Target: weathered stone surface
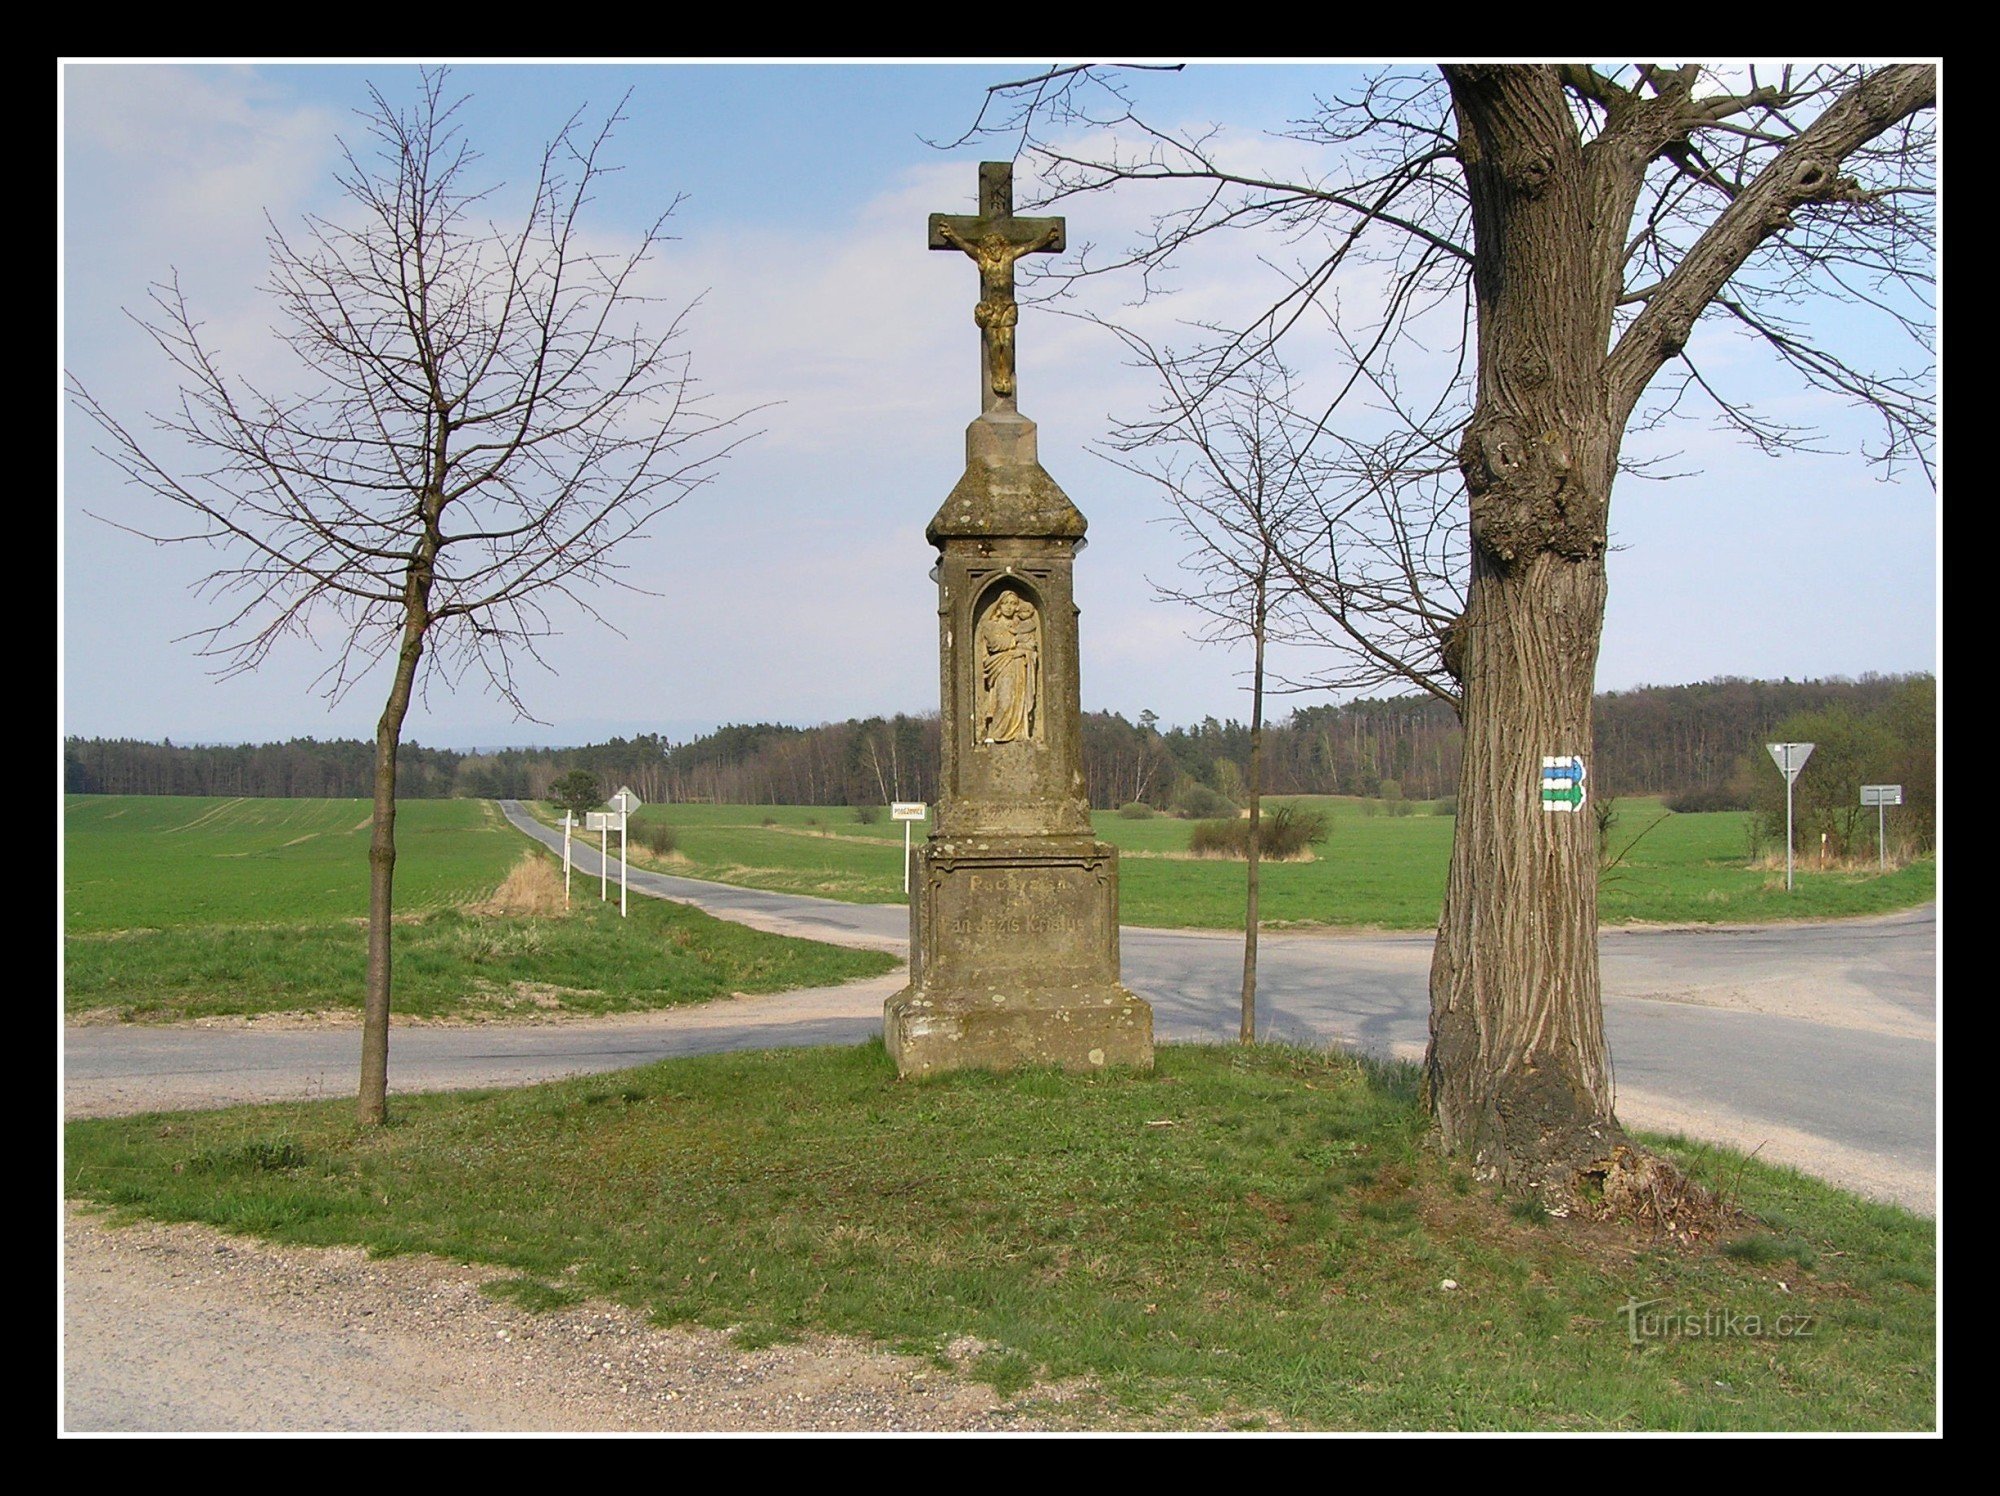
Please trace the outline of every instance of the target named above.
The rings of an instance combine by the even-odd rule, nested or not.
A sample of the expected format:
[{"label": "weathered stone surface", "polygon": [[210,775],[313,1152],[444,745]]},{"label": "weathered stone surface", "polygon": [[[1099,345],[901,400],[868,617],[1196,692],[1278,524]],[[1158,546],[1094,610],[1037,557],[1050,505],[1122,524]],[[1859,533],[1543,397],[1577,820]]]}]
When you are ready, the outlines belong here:
[{"label": "weathered stone surface", "polygon": [[916,851],[911,908],[911,985],[888,1002],[884,1030],[902,1074],[925,1074],[960,1068],[1006,1069],[1043,1063],[1081,1069],[1151,1065],[1151,1008],[1120,985],[1115,848],[1086,837],[938,839]]},{"label": "weathered stone surface", "polygon": [[890,1001],[885,1017],[885,1038],[903,1077],[920,1077],[963,1069],[1005,1070],[1050,1064],[1074,1071],[1121,1068],[1150,1069],[1153,1063],[1152,1020],[1150,1005],[1122,988],[1053,992],[1044,987],[1026,995],[996,989],[977,998],[965,993],[934,995],[913,989]]},{"label": "weathered stone surface", "polygon": [[[940,799],[929,840],[911,855],[911,984],[886,1004],[885,1038],[903,1076],[970,1068],[1151,1066],[1152,1009],[1120,984],[1116,851],[1093,836],[1081,759],[1078,617],[1071,577],[1087,522],[1039,461],[1034,423],[1015,410],[1012,322],[997,309],[1002,292],[1011,307],[1013,257],[1061,244],[1061,220],[1012,220],[1010,172],[989,162],[982,169],[981,217],[976,223],[932,217],[932,247],[963,249],[982,271],[983,414],[968,427],[966,471],[925,531],[938,553],[942,744]],[[1005,381],[993,379],[995,329],[1007,329]],[[974,246],[1007,248],[992,265]]]}]

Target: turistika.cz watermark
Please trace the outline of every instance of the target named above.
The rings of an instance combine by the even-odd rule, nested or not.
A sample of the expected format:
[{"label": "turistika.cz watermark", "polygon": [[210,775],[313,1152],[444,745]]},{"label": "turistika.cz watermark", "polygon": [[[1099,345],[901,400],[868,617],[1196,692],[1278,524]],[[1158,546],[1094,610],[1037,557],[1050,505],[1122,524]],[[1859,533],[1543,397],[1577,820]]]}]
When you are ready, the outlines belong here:
[{"label": "turistika.cz watermark", "polygon": [[1626,1328],[1629,1343],[1636,1346],[1645,1342],[1672,1339],[1721,1339],[1808,1338],[1816,1332],[1818,1316],[1804,1313],[1784,1313],[1773,1315],[1714,1308],[1685,1310],[1655,1307],[1666,1303],[1662,1298],[1644,1301],[1629,1300],[1616,1311]]}]

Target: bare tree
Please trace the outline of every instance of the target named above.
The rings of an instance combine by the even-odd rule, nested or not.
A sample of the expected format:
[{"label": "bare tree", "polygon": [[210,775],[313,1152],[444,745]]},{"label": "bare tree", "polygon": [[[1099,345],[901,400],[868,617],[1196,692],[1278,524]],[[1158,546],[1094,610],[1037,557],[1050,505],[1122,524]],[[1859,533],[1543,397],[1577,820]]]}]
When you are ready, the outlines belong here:
[{"label": "bare tree", "polygon": [[[1868,457],[1930,473],[1937,69],[1925,64],[1713,69],[1642,64],[1610,71],[1582,65],[1464,65],[1378,70],[1351,94],[1319,100],[1286,134],[1317,148],[1312,172],[1259,172],[1216,134],[1162,130],[1138,116],[1116,71],[1061,69],[992,90],[981,126],[1013,137],[1046,186],[1041,204],[1112,190],[1167,195],[1136,243],[1103,255],[1088,246],[1038,280],[1042,294],[1080,293],[1100,274],[1155,295],[1171,268],[1251,233],[1272,289],[1214,336],[1182,352],[1183,410],[1199,407],[1272,344],[1335,366],[1314,414],[1349,433],[1349,485],[1329,494],[1328,525],[1281,563],[1345,657],[1326,685],[1405,680],[1455,703],[1466,728],[1460,814],[1432,972],[1427,1091],[1445,1143],[1487,1175],[1561,1199],[1620,1142],[1603,1030],[1596,938],[1596,862],[1589,816],[1545,814],[1535,788],[1541,757],[1590,751],[1592,686],[1604,614],[1610,496],[1629,430],[1701,411],[1770,451],[1813,443],[1817,434],[1767,419],[1732,391],[1715,334],[1734,329],[1813,389],[1859,404],[1874,420]],[[1908,366],[1846,330],[1859,314],[1901,340]],[[1163,433],[1183,417],[1171,408],[1152,418]]]},{"label": "bare tree", "polygon": [[594,619],[590,588],[620,579],[615,549],[701,483],[740,436],[697,401],[681,343],[683,317],[649,308],[641,271],[661,246],[671,206],[628,248],[593,245],[582,223],[622,110],[591,126],[577,113],[545,147],[536,180],[510,223],[487,217],[501,192],[470,180],[478,158],[462,138],[444,70],[425,71],[415,104],[405,111],[372,88],[361,146],[342,145],[340,214],[308,217],[292,235],[270,227],[268,292],[298,374],[295,389],[263,391],[228,373],[174,279],[156,287],[144,326],[182,381],[176,409],[153,417],[150,437],[131,430],[72,375],[69,394],[105,434],[100,450],[135,484],[184,511],[192,527],[146,538],[213,545],[229,558],[203,582],[226,616],[196,637],[224,675],[255,670],[281,641],[337,622],[341,644],[317,685],[336,700],[378,662],[391,667],[376,734],[366,990],[358,1114],[367,1125],[386,1120],[398,740],[415,691],[435,678],[453,689],[470,673],[526,718],[515,672],[552,630],[551,607],[572,604]]},{"label": "bare tree", "polygon": [[[1318,448],[1326,427],[1300,415],[1292,373],[1269,347],[1220,380],[1126,329],[1119,334],[1160,383],[1165,424],[1154,418],[1117,426],[1107,447],[1115,462],[1159,486],[1190,549],[1180,564],[1192,581],[1152,584],[1161,597],[1188,605],[1197,613],[1201,642],[1250,643],[1252,701],[1247,786],[1246,909],[1239,1038],[1254,1041],[1261,887],[1263,750],[1268,648],[1293,598],[1281,557],[1298,548],[1297,526],[1316,519],[1327,469]],[[1190,399],[1191,377],[1206,385],[1203,399]]]}]

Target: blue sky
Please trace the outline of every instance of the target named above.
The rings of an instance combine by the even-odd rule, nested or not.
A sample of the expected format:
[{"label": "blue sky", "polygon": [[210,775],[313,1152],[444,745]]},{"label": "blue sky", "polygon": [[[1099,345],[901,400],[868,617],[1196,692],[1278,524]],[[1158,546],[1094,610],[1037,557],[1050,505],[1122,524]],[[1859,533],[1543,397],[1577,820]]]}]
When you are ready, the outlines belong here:
[{"label": "blue sky", "polygon": [[[1005,153],[990,143],[938,150],[971,122],[986,87],[1041,67],[1037,64],[461,65],[465,130],[495,181],[518,182],[570,111],[630,100],[592,228],[617,237],[684,193],[659,274],[668,296],[687,303],[694,370],[723,406],[762,406],[761,435],[623,556],[634,582],[658,596],[605,591],[596,602],[622,635],[575,615],[523,681],[534,724],[472,689],[433,692],[414,712],[405,737],[448,746],[578,742],[642,730],[682,738],[724,721],[813,721],[936,708],[935,600],[922,528],[958,475],[964,425],[977,411],[976,273],[961,257],[926,253],[926,214],[971,209],[978,160]],[[336,135],[354,131],[371,82],[396,102],[414,94],[414,64],[200,65],[73,63],[61,66],[61,364],[133,420],[171,399],[165,363],[125,315],[171,268],[234,365],[254,374],[270,351],[260,296],[266,213],[282,227],[333,203]],[[1680,427],[1671,482],[1622,481],[1614,498],[1610,602],[1598,679],[1601,690],[1738,675],[1800,677],[1936,669],[1939,560],[1936,495],[1919,477],[1886,484],[1852,456],[1765,458],[1700,426]],[[60,413],[62,604],[59,662],[63,732],[187,742],[370,735],[384,689],[378,674],[330,707],[308,689],[326,658],[302,645],[279,652],[256,675],[216,681],[183,637],[219,616],[190,590],[216,559],[194,547],[154,547],[85,513],[156,527],[171,523],[90,450],[94,430],[66,408]],[[1152,492],[1093,452],[1111,416],[1141,411],[1149,391],[1108,334],[1028,307],[1020,328],[1022,410],[1040,423],[1042,461],[1091,520],[1091,545],[1078,563],[1084,705],[1181,722],[1247,714],[1243,656],[1187,642],[1195,617],[1156,598],[1148,578],[1171,579],[1180,549]],[[1341,77],[1326,66],[1200,65],[1137,81],[1164,118],[1226,121],[1241,151],[1296,162],[1300,146],[1264,138]],[[1839,407],[1773,379],[1759,405],[1812,421],[1850,451],[1862,432]],[[1068,208],[1070,241],[1117,242],[1146,205],[1095,199]],[[1177,305],[1207,310],[1255,271],[1248,263],[1190,269]]]}]

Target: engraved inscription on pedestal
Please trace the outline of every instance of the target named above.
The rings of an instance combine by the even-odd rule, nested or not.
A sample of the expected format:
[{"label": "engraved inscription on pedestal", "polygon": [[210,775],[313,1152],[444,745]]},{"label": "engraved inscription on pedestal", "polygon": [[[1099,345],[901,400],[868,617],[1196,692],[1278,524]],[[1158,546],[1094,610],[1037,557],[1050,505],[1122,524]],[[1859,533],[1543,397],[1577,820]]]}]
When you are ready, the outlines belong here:
[{"label": "engraved inscription on pedestal", "polygon": [[1000,852],[971,854],[936,847],[925,861],[922,892],[929,920],[919,935],[924,944],[923,969],[931,985],[986,985],[1018,982],[1027,969],[1040,984],[1114,984],[1119,980],[1114,859],[1109,848],[1096,843],[1068,857]]}]

